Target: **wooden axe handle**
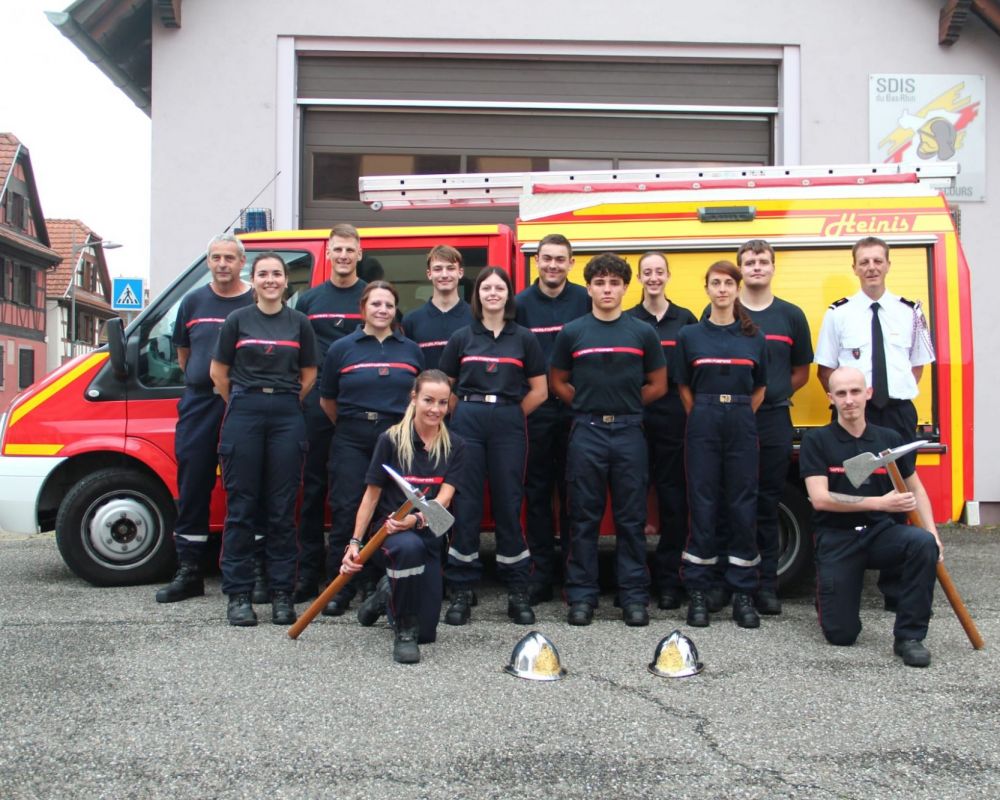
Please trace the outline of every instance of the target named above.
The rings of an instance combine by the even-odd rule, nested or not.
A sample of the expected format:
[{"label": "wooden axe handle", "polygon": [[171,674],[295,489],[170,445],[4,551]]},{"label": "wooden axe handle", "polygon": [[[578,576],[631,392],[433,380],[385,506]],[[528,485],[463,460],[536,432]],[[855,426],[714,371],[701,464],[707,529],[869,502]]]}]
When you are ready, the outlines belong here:
[{"label": "wooden axe handle", "polygon": [[[947,598],[972,645],[977,650],[983,649],[985,645],[984,641],[959,594],[943,562],[938,561],[936,565],[936,572],[937,578]],[[902,493],[909,491],[895,462],[891,462],[886,466],[894,488],[897,492]],[[928,530],[919,512],[916,509],[908,514],[910,524]]]},{"label": "wooden axe handle", "polygon": [[[357,573],[339,573],[336,577],[288,630],[288,636],[293,639],[297,638],[326,605]],[[357,560],[363,564],[378,550],[388,534],[388,529],[386,525],[382,525],[360,551]],[[412,500],[406,500],[392,516],[393,519],[400,520],[408,514],[414,507]]]}]

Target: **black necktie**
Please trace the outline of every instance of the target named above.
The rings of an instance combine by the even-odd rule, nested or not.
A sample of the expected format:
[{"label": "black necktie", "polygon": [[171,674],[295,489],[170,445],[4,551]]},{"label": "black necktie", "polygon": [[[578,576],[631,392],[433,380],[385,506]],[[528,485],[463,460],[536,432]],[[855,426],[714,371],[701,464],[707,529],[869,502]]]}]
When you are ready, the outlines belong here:
[{"label": "black necktie", "polygon": [[872,313],[871,331],[872,345],[872,386],[873,390],[872,401],[876,408],[881,409],[885,407],[889,401],[888,382],[884,342],[882,329],[879,319],[880,304],[874,301],[871,305]]}]

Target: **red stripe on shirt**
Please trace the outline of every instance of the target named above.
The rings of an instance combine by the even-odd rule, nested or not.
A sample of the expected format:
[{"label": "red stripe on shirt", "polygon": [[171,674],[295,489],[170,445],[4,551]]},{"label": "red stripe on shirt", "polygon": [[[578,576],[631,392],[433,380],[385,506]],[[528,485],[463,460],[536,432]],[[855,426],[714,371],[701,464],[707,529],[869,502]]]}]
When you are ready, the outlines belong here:
[{"label": "red stripe on shirt", "polygon": [[669,347],[676,346],[676,340],[661,340],[660,342],[661,346],[665,347]]},{"label": "red stripe on shirt", "polygon": [[440,341],[431,341],[418,343],[418,346],[422,348],[433,347],[442,347],[447,344],[447,340],[442,340]]},{"label": "red stripe on shirt", "polygon": [[790,346],[794,346],[794,340],[790,337],[782,335],[765,335],[765,339],[769,341],[777,341],[782,342]]},{"label": "red stripe on shirt", "polygon": [[444,476],[418,477],[420,476],[403,476],[406,481],[412,484],[419,485],[439,485],[444,483]]},{"label": "red stripe on shirt", "polygon": [[296,349],[300,349],[300,343],[296,341],[284,340],[247,339],[244,339],[237,342],[236,347],[239,348],[253,345],[270,346],[279,346],[290,347]]},{"label": "red stripe on shirt", "polygon": [[341,374],[351,372],[355,370],[367,368],[388,368],[403,369],[417,375],[418,370],[412,365],[400,362],[363,362],[345,367],[340,370]]},{"label": "red stripe on shirt", "polygon": [[693,366],[697,367],[710,365],[754,366],[755,362],[749,359],[727,358],[700,358],[693,361]]},{"label": "red stripe on shirt", "polygon": [[[844,467],[832,466],[828,468],[828,472],[835,474],[844,474],[846,471]],[[886,468],[875,468],[871,474],[887,474],[888,472]]]},{"label": "red stripe on shirt", "polygon": [[523,368],[525,364],[520,360],[515,358],[507,357],[468,356],[463,356],[460,363],[473,362],[479,362],[503,364],[511,364]]},{"label": "red stripe on shirt", "polygon": [[573,359],[583,356],[595,354],[616,353],[620,353],[643,356],[644,352],[641,348],[619,347],[595,347],[593,348],[588,348],[576,351],[572,355]]},{"label": "red stripe on shirt", "polygon": [[216,323],[221,324],[225,322],[225,318],[198,318],[190,320],[186,324],[186,328],[190,328],[198,324],[209,323]]},{"label": "red stripe on shirt", "polygon": [[540,327],[533,327],[529,329],[531,332],[536,334],[541,333],[553,333],[561,331],[564,325],[554,325],[556,326]]},{"label": "red stripe on shirt", "polygon": [[307,315],[309,320],[324,319],[362,319],[362,315],[359,313],[319,313]]}]

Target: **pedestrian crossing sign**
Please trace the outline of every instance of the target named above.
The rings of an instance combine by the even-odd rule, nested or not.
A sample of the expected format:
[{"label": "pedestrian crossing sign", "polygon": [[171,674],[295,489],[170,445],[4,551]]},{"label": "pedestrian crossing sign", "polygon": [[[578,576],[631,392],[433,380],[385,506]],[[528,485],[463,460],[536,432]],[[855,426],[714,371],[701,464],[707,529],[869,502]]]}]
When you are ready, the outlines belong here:
[{"label": "pedestrian crossing sign", "polygon": [[137,311],[143,309],[144,285],[143,278],[132,278],[114,277],[112,281],[112,298],[111,307],[115,310]]}]

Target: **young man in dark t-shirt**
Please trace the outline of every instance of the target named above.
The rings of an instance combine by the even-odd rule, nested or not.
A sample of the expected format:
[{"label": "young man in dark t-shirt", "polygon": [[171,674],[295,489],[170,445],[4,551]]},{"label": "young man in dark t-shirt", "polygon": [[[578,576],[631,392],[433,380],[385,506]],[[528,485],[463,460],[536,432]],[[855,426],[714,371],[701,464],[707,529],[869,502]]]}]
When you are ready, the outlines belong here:
[{"label": "young man in dark t-shirt", "polygon": [[[360,297],[367,283],[358,277],[358,265],[363,255],[358,232],[353,226],[346,224],[333,225],[327,247],[327,257],[331,268],[329,280],[303,293],[296,304],[296,309],[308,317],[316,337],[318,358],[320,366],[331,344],[355,330],[361,322]],[[303,487],[299,526],[300,566],[294,597],[296,602],[302,602],[316,595],[325,565],[324,521],[328,491],[328,460],[334,426],[320,407],[319,390],[314,388],[306,397],[303,407],[309,445],[303,476]],[[317,387],[323,378],[320,374],[317,379]]]},{"label": "young man in dark t-shirt", "polygon": [[[553,599],[552,585],[556,575],[555,552],[555,530],[565,530],[567,519],[566,507],[565,462],[567,442],[572,418],[569,408],[551,393],[549,398],[528,417],[528,456],[525,473],[526,535],[533,563],[530,599],[534,603]],[[567,323],[590,312],[591,302],[585,287],[567,280],[574,263],[571,243],[562,234],[548,234],[540,240],[536,257],[538,279],[516,296],[516,321],[535,335],[549,365],[556,336]],[[553,492],[558,491],[559,520],[553,517]]]},{"label": "young man in dark t-shirt", "polygon": [[240,277],[246,259],[243,243],[230,233],[213,237],[207,248],[207,265],[212,277],[210,283],[184,296],[179,307],[172,338],[177,351],[179,367],[184,371],[184,392],[178,404],[178,419],[175,431],[175,454],[177,463],[178,511],[174,532],[179,568],[172,581],[157,591],[156,600],[161,603],[175,602],[204,594],[201,563],[207,546],[211,495],[216,483],[219,432],[225,410],[225,402],[215,392],[209,372],[212,355],[221,326],[232,311],[253,304],[251,288]]},{"label": "young man in dark t-shirt", "polygon": [[452,333],[472,322],[471,306],[461,297],[460,287],[464,272],[461,252],[449,245],[437,245],[427,255],[427,276],[432,285],[432,296],[425,304],[407,313],[403,320],[403,331],[407,337],[417,343],[423,352],[426,369],[437,369],[442,350]]},{"label": "young man in dark t-shirt", "polygon": [[643,407],[667,393],[666,362],[654,328],[623,312],[621,304],[631,277],[631,266],[615,254],[607,253],[592,257],[583,273],[593,305],[591,313],[565,325],[556,337],[551,358],[550,390],[573,411],[574,419],[567,452],[567,483],[570,500],[570,528],[567,547],[565,591],[569,604],[568,621],[570,625],[589,625],[598,602],[598,541],[600,524],[609,488],[617,538],[616,543],[618,598],[627,626],[648,625],[649,578],[644,534],[648,469],[647,449],[642,427]]}]

